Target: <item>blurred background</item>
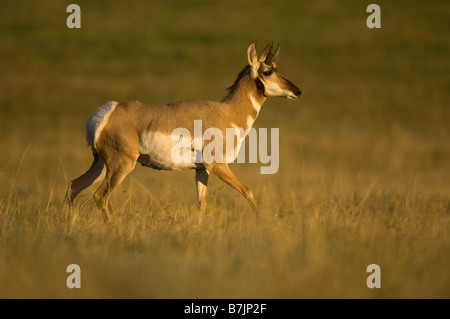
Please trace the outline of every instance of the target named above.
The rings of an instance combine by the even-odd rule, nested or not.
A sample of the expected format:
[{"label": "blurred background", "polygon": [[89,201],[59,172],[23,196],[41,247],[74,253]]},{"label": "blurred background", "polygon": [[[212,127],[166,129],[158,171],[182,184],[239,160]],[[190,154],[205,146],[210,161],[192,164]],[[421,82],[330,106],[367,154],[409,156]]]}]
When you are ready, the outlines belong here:
[{"label": "blurred background", "polygon": [[[269,42],[281,43],[282,57],[279,64],[280,73],[298,85],[305,92],[301,99],[294,102],[270,98],[255,125],[259,127],[281,127],[282,139],[290,145],[282,147],[285,152],[300,152],[304,160],[329,161],[329,165],[347,165],[353,170],[363,166],[387,165],[393,169],[438,169],[449,166],[449,149],[446,142],[450,131],[447,124],[449,117],[449,44],[448,25],[449,5],[444,1],[430,1],[425,5],[419,1],[380,2],[382,29],[369,29],[366,25],[368,3],[321,1],[310,3],[290,1],[223,1],[212,4],[206,1],[135,1],[131,3],[113,1],[97,4],[80,1],[82,29],[69,29],[66,25],[68,1],[52,2],[14,1],[3,5],[1,24],[1,124],[3,148],[16,145],[2,161],[16,161],[23,151],[22,145],[34,140],[36,144],[52,145],[48,152],[56,151],[54,159],[71,151],[67,146],[84,144],[84,123],[92,111],[108,100],[126,101],[137,99],[149,104],[166,103],[177,100],[200,99],[220,100],[246,62],[246,49],[251,41],[258,40],[260,50]],[[49,159],[33,165],[54,165]]]},{"label": "blurred background", "polygon": [[[90,235],[74,235],[72,228],[55,224],[67,183],[89,167],[92,158],[85,141],[85,121],[96,108],[109,100],[126,101],[137,99],[150,105],[193,99],[220,100],[247,62],[246,51],[249,44],[257,39],[259,50],[272,41],[281,45],[280,73],[304,91],[298,100],[268,99],[254,127],[280,128],[280,169],[276,175],[259,175],[260,164],[233,164],[232,169],[253,191],[263,210],[280,225],[280,229],[268,229],[275,243],[266,268],[255,271],[280,287],[251,285],[261,279],[256,274],[244,288],[237,283],[247,276],[234,264],[219,275],[200,277],[225,288],[190,291],[169,280],[171,290],[153,291],[135,287],[142,281],[126,277],[108,294],[99,289],[81,296],[222,297],[341,297],[405,297],[449,297],[448,231],[450,207],[450,23],[450,3],[444,0],[416,1],[375,1],[381,7],[381,29],[368,29],[366,7],[374,1],[249,1],[75,1],[81,7],[81,29],[69,29],[66,25],[68,1],[16,1],[3,2],[0,17],[0,176],[1,222],[0,239],[4,254],[2,263],[4,287],[12,287],[19,276],[16,270],[46,255],[48,244],[32,250],[32,242],[54,243],[63,238],[72,238],[66,248],[74,245],[86,264],[95,263],[94,252],[82,254],[91,247]],[[166,210],[171,225],[183,211],[195,212],[195,196],[192,172],[158,172],[138,167],[111,202],[130,215],[149,203],[157,208],[150,215]],[[368,294],[366,286],[348,289],[337,283],[331,288],[324,288],[325,278],[308,293],[300,289],[306,278],[317,278],[313,270],[319,262],[324,272],[330,264],[328,251],[343,269],[359,260],[359,252],[368,250],[374,256],[386,256],[385,265],[393,265],[396,275],[408,277],[404,272],[428,247],[434,247],[428,260],[421,260],[407,286],[400,280],[377,295]],[[218,228],[225,237],[217,243],[227,257],[226,229],[243,237],[244,230],[252,220],[251,211],[243,198],[216,179],[211,185],[210,216],[228,216],[242,228],[230,228],[226,217],[219,226],[211,219],[209,232],[199,232],[197,237],[210,240]],[[298,269],[286,249],[284,263],[291,268],[268,267],[277,249],[311,243],[303,241],[309,223],[342,225],[319,240],[324,258],[314,256],[312,264],[303,263],[297,282],[287,269]],[[59,296],[60,287],[37,293],[40,282],[52,274],[41,269],[29,276],[27,290],[2,290],[2,296]],[[363,229],[379,224],[379,234],[362,232],[360,224],[341,224],[329,214],[344,214],[362,207],[381,220],[368,220]],[[169,238],[183,237],[177,245],[160,235],[172,259],[158,259],[160,270],[179,261],[172,250],[190,240],[188,228],[177,228],[177,235],[167,230]],[[100,216],[91,202],[91,190],[81,200],[81,225],[89,225]],[[119,241],[124,255],[118,273],[126,273],[127,249],[149,238],[138,236],[128,244],[124,233]],[[215,261],[208,248],[200,253],[190,246],[184,250],[181,259],[194,255],[209,256],[203,274],[209,274]],[[233,251],[234,257],[266,250],[253,241],[241,251]],[[288,239],[278,235],[289,224],[299,226]],[[408,223],[392,228],[387,227],[402,212]],[[420,249],[404,256],[414,238],[423,243]],[[348,248],[362,237],[366,239],[364,247]],[[386,236],[391,239],[386,245],[374,248]],[[45,234],[50,228],[56,234],[48,240]],[[67,264],[63,252],[57,264]],[[341,283],[347,282],[352,271],[348,270]],[[99,245],[104,232],[92,240]],[[116,243],[117,238],[108,238],[105,245]],[[262,239],[264,235],[251,228],[256,237]],[[394,266],[396,260],[402,260],[402,265]],[[398,241],[407,232],[405,242]],[[339,246],[348,253],[339,254]]]}]

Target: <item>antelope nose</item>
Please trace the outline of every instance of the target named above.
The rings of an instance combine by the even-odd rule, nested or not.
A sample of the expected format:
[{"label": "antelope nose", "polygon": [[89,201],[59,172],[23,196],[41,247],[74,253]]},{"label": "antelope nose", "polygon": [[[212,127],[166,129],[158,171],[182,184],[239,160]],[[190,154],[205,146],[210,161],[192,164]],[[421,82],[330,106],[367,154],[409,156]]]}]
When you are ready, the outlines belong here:
[{"label": "antelope nose", "polygon": [[296,96],[300,96],[302,93],[303,92],[299,89],[297,89],[295,93]]}]

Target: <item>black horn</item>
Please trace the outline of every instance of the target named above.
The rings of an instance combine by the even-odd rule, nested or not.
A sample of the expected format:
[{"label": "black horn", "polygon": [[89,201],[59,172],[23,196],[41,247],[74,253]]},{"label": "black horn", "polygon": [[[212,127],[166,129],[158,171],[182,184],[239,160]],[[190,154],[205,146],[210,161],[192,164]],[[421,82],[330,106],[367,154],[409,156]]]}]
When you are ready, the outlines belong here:
[{"label": "black horn", "polygon": [[[267,63],[269,56],[273,56],[272,52],[273,43],[271,43],[266,46],[263,52],[260,57],[259,61],[267,64]],[[271,57],[270,59],[272,59]]]},{"label": "black horn", "polygon": [[271,65],[273,61],[274,53],[272,51],[273,45],[273,41],[270,45],[268,52],[268,53],[264,62],[267,65]]}]

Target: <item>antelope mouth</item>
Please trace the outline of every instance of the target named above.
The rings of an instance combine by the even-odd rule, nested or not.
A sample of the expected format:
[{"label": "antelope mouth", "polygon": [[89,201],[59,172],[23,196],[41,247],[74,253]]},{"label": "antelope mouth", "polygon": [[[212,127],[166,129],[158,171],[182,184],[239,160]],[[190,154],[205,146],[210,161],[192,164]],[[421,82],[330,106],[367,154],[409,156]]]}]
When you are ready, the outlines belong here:
[{"label": "antelope mouth", "polygon": [[298,98],[302,93],[301,90],[299,90],[295,92],[288,92],[285,96],[286,98],[290,100],[294,100]]}]

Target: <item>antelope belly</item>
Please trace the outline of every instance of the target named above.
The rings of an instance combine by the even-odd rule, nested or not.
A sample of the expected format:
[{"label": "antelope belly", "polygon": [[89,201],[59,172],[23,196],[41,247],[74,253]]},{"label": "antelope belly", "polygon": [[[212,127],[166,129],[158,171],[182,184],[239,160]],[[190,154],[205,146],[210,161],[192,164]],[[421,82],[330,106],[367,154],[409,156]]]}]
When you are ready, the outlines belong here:
[{"label": "antelope belly", "polygon": [[179,141],[171,139],[171,134],[157,132],[148,132],[141,135],[140,146],[140,155],[138,160],[142,165],[151,167],[151,168],[163,170],[181,170],[197,168],[203,164],[194,164],[194,153],[191,149],[190,144],[185,146],[184,152],[189,153],[189,160],[181,161],[177,158],[173,158],[172,150],[176,147]]}]

